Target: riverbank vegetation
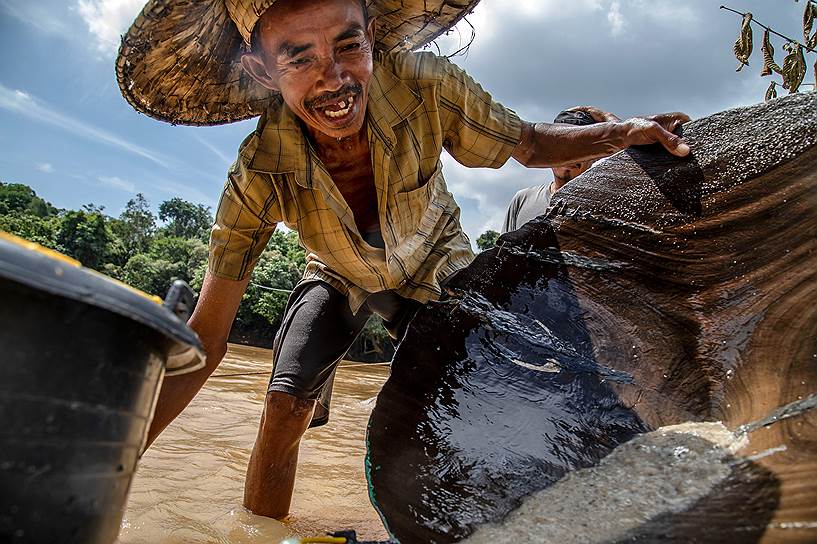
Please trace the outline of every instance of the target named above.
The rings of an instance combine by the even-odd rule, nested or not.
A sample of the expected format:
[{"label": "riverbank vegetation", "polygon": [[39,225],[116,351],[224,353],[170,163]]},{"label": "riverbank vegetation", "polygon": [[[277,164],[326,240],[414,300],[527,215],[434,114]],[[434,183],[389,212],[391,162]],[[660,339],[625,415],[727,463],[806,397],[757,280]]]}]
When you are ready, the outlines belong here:
[{"label": "riverbank vegetation", "polygon": [[[0,229],[76,258],[82,264],[151,294],[163,297],[172,281],[178,278],[188,282],[195,291],[200,290],[207,264],[209,230],[214,219],[209,207],[175,198],[160,203],[157,214],[153,213],[149,201],[140,193],[127,202],[123,211],[117,216],[107,215],[103,207],[87,204],[79,210],[58,209],[37,195],[35,191],[25,184],[0,182]],[[231,335],[231,341],[262,347],[270,347],[280,322],[288,295],[301,277],[305,263],[305,254],[294,232],[276,231],[255,267],[250,284],[242,300]],[[348,356],[366,362],[389,360],[393,350],[387,334],[377,319],[371,319]]]}]

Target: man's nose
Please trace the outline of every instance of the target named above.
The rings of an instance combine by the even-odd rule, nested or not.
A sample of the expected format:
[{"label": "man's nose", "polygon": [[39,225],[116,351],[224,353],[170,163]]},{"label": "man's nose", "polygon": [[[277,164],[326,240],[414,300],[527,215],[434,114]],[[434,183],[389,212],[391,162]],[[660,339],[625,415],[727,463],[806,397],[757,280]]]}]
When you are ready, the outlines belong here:
[{"label": "man's nose", "polygon": [[329,58],[322,63],[321,78],[320,84],[324,91],[335,91],[340,89],[344,84],[344,71],[341,65],[333,58]]}]

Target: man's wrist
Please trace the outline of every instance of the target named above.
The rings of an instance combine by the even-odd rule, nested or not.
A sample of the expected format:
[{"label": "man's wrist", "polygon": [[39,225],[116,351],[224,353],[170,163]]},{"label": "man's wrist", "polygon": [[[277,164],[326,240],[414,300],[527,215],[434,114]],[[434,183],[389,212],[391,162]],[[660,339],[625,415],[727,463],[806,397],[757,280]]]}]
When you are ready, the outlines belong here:
[{"label": "man's wrist", "polygon": [[513,158],[522,164],[527,166],[534,153],[535,145],[535,124],[526,121],[522,121],[522,127],[519,141],[512,154]]},{"label": "man's wrist", "polygon": [[610,122],[606,123],[608,132],[607,138],[606,139],[610,148],[609,156],[625,149],[632,145],[631,136],[631,126],[629,125],[629,121],[618,121],[616,122]]}]

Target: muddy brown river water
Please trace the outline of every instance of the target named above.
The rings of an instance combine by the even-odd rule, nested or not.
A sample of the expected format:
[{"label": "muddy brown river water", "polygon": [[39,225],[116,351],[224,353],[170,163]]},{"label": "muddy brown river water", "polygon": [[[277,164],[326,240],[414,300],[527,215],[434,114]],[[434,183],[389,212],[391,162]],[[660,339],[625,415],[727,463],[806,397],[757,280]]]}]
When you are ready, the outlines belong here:
[{"label": "muddy brown river water", "polygon": [[307,432],[301,445],[299,466],[290,517],[281,522],[252,514],[242,507],[244,475],[256,432],[271,365],[271,351],[231,345],[223,362],[188,408],[168,427],[142,459],[133,482],[118,544],[258,543],[271,544],[293,535],[315,536],[342,529],[355,529],[362,539],[384,539],[388,536],[369,501],[364,470],[365,429],[376,395],[389,373],[387,365],[362,365],[345,362],[336,373],[331,420],[327,425]]}]

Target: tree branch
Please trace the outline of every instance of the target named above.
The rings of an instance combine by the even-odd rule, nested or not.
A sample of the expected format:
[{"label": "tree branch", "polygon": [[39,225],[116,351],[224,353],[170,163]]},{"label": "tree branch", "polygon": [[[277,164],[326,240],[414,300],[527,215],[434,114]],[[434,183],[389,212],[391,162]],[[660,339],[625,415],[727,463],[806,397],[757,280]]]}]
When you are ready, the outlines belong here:
[{"label": "tree branch", "polygon": [[[782,34],[760,22],[753,18],[752,22],[774,34],[786,40],[791,43],[797,44],[812,53],[817,53],[817,50],[810,48],[806,45],[792,38]],[[726,10],[740,15],[744,16],[747,14],[725,6],[721,4],[720,9]],[[812,3],[812,0],[808,1]]]}]

